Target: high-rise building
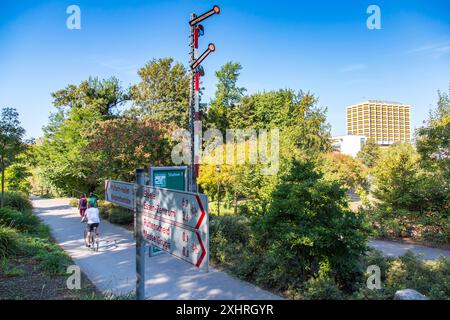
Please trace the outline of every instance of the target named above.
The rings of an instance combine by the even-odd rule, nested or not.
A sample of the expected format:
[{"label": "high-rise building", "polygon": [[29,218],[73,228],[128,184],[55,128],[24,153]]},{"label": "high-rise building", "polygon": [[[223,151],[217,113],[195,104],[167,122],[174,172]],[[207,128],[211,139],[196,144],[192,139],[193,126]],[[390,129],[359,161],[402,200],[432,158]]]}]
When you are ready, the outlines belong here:
[{"label": "high-rise building", "polygon": [[347,135],[363,135],[381,145],[390,145],[396,142],[410,142],[410,106],[400,103],[374,100],[371,100],[347,107]]}]

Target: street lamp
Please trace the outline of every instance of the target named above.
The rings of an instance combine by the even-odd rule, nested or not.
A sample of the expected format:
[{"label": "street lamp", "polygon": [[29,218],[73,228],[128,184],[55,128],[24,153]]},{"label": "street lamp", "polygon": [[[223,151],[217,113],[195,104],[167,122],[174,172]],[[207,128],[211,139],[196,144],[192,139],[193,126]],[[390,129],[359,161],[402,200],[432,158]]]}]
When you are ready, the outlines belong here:
[{"label": "street lamp", "polygon": [[216,167],[216,171],[218,176],[217,179],[217,208],[218,216],[220,216],[220,164],[217,164]]}]

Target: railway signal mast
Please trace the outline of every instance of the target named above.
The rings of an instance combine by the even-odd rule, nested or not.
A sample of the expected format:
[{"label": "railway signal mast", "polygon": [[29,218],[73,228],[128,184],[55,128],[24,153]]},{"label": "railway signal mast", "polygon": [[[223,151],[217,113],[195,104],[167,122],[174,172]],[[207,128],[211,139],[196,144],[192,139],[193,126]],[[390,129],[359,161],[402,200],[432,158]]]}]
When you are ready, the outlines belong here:
[{"label": "railway signal mast", "polygon": [[189,177],[189,191],[193,192],[197,192],[197,178],[199,173],[200,149],[200,126],[199,103],[199,87],[200,77],[204,75],[204,70],[201,64],[211,52],[215,52],[215,45],[211,42],[205,51],[198,57],[199,37],[204,34],[204,27],[199,23],[206,19],[221,12],[219,6],[215,5],[211,10],[199,16],[192,14],[190,22],[189,22],[191,30],[190,35],[190,62],[191,72],[190,89],[189,112],[189,120],[190,142],[191,151]]}]

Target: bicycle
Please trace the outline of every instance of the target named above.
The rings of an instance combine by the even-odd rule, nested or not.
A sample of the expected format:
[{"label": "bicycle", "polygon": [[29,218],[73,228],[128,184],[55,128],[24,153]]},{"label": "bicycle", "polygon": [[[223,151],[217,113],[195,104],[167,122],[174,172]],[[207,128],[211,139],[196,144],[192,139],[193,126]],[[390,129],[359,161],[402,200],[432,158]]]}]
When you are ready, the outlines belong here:
[{"label": "bicycle", "polygon": [[90,233],[89,243],[87,240],[86,242],[88,229],[86,225],[86,228],[84,228],[84,240],[86,247],[88,247],[94,251],[98,252],[99,246],[99,236],[97,231],[97,227],[94,227],[93,231],[91,232]]}]

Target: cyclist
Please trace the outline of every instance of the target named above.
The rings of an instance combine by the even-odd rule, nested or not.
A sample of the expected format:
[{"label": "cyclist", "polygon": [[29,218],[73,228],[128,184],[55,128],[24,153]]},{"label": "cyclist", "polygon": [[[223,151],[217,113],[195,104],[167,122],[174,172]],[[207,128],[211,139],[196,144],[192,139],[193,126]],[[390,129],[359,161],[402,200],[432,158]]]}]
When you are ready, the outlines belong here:
[{"label": "cyclist", "polygon": [[93,206],[91,207],[95,207],[99,206],[97,204],[97,196],[92,192],[90,192],[88,200],[88,204],[91,205]]},{"label": "cyclist", "polygon": [[99,208],[95,207],[93,203],[88,203],[88,208],[85,213],[85,218],[87,221],[86,246],[90,248],[90,242],[91,232],[95,232],[95,234],[98,238],[99,234],[99,225],[100,221],[99,214]]},{"label": "cyclist", "polygon": [[81,218],[83,219],[83,218],[85,214],[85,210],[86,212],[88,202],[86,198],[85,194],[82,194],[81,198],[79,199],[78,206]]}]

